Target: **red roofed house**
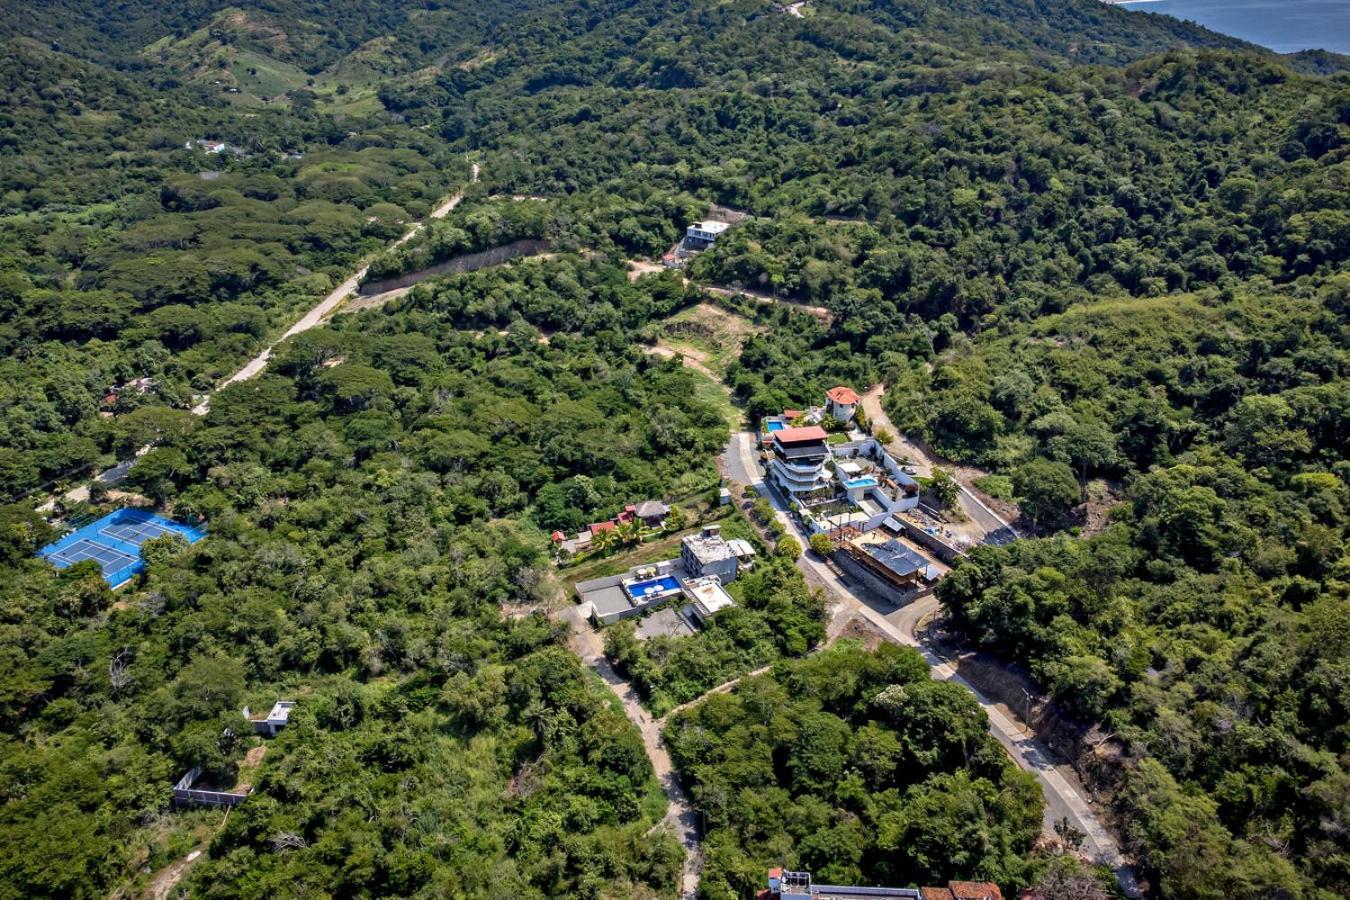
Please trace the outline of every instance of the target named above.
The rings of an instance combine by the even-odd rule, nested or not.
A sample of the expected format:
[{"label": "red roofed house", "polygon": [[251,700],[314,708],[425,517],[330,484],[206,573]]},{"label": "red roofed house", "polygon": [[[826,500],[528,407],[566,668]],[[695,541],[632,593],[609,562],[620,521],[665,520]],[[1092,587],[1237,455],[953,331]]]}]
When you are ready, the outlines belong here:
[{"label": "red roofed house", "polygon": [[845,386],[836,386],[827,391],[827,410],[837,421],[846,422],[853,419],[860,397],[854,390]]},{"label": "red roofed house", "polygon": [[592,537],[597,535],[602,532],[615,530],[616,526],[615,522],[611,521],[606,521],[602,522],[589,524],[587,527]]},{"label": "red roofed house", "polygon": [[1003,900],[1000,889],[996,884],[985,882],[952,881],[947,884],[953,900]]},{"label": "red roofed house", "polygon": [[770,446],[772,453],[769,463],[769,472],[782,489],[791,495],[806,493],[829,486],[830,476],[824,465],[829,458],[826,432],[818,426],[795,428],[786,428],[772,432]]}]

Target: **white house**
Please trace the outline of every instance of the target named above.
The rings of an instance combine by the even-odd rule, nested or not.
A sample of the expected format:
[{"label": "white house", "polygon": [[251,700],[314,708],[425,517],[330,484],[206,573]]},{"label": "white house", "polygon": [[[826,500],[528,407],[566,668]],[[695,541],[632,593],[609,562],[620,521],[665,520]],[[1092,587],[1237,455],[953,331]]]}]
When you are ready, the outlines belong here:
[{"label": "white house", "polygon": [[728,223],[714,220],[707,220],[694,223],[688,226],[686,235],[688,240],[700,244],[711,244],[729,227]]},{"label": "white house", "polygon": [[690,599],[692,612],[700,624],[705,624],[718,613],[736,605],[734,598],[723,588],[720,580],[712,576],[685,581],[683,585],[684,594]]},{"label": "white house", "polygon": [[836,386],[827,391],[827,410],[837,421],[846,422],[852,420],[861,397],[852,389],[845,386]]},{"label": "white house", "polygon": [[254,715],[247,706],[242,709],[243,717],[250,721],[256,733],[268,736],[273,736],[288,724],[290,713],[296,705],[296,701],[278,700],[266,715]]}]

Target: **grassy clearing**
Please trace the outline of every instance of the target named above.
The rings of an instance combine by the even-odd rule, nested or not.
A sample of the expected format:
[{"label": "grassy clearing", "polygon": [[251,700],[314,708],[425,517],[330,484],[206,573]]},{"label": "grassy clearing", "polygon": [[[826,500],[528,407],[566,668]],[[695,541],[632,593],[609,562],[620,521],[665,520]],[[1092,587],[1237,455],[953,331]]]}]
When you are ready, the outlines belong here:
[{"label": "grassy clearing", "polygon": [[747,319],[711,303],[704,302],[685,309],[666,320],[660,327],[664,342],[677,349],[684,347],[696,351],[698,359],[714,372],[723,376],[732,361],[737,358],[746,338],[764,330]]}]

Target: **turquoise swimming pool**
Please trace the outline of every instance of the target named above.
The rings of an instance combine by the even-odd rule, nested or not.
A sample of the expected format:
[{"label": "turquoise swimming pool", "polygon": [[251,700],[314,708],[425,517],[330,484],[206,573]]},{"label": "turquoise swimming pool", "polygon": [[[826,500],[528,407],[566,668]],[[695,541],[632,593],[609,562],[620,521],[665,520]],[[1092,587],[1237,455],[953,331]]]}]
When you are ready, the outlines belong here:
[{"label": "turquoise swimming pool", "polygon": [[665,576],[660,578],[637,582],[626,586],[626,590],[634,600],[640,600],[651,594],[662,594],[680,590],[679,581],[672,576]]},{"label": "turquoise swimming pool", "polygon": [[784,422],[777,420],[769,420],[766,424],[766,430],[771,433],[782,430],[787,427]]},{"label": "turquoise swimming pool", "polygon": [[878,483],[875,477],[871,476],[864,476],[856,479],[843,481],[844,486],[848,489],[871,487],[875,487]]}]

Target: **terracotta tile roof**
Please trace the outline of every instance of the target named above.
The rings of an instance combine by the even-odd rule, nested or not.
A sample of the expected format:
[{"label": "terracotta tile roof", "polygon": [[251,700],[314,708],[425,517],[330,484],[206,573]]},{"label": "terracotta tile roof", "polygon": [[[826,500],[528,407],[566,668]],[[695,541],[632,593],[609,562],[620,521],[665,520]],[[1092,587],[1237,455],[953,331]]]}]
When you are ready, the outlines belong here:
[{"label": "terracotta tile roof", "polygon": [[860,399],[858,394],[852,389],[845,386],[837,386],[827,391],[827,397],[837,403],[847,405],[852,405],[857,403]]},{"label": "terracotta tile roof", "polygon": [[957,900],[1003,900],[1001,892],[996,884],[985,882],[952,881],[948,883],[952,896]]},{"label": "terracotta tile roof", "polygon": [[592,535],[615,529],[616,525],[613,521],[607,521],[589,524],[588,528]]},{"label": "terracotta tile roof", "polygon": [[803,415],[803,411],[794,409],[783,410],[782,417],[790,421]]},{"label": "terracotta tile roof", "polygon": [[946,888],[940,887],[921,887],[920,890],[923,900],[953,900],[953,893]]},{"label": "terracotta tile roof", "polygon": [[803,443],[826,440],[828,436],[824,429],[818,426],[805,426],[807,427],[786,428],[772,433],[773,438],[782,444]]}]

